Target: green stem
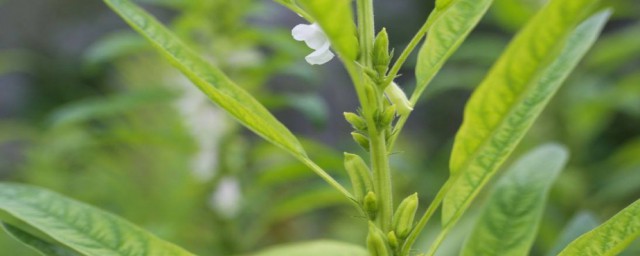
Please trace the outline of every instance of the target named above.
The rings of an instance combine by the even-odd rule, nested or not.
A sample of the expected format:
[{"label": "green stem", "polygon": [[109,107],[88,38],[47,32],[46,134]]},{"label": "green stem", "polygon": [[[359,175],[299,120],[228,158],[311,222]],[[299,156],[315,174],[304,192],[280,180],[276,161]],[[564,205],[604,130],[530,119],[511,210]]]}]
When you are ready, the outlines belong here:
[{"label": "green stem", "polygon": [[367,67],[372,67],[372,54],[375,35],[375,27],[374,20],[373,5],[372,0],[357,0],[358,24],[359,33],[360,55],[360,62]]},{"label": "green stem", "polygon": [[379,221],[380,227],[383,231],[387,232],[391,230],[391,225],[393,213],[392,186],[389,164],[384,131],[379,131],[376,129],[370,129],[370,133],[369,137],[370,141],[370,153],[373,172],[374,185],[380,208]]},{"label": "green stem", "polygon": [[334,179],[320,167],[318,165],[308,158],[304,156],[296,156],[298,159],[310,168],[318,175],[347,198],[351,201],[354,201],[355,199],[351,193],[346,190],[343,186]]}]

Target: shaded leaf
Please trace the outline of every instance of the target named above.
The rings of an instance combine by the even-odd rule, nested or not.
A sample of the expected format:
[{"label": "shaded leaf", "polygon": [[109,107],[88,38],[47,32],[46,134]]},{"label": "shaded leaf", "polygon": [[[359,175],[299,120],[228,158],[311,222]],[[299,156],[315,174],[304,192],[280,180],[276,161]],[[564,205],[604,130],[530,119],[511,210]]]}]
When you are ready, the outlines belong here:
[{"label": "shaded leaf", "polygon": [[6,232],[19,241],[44,255],[61,256],[78,256],[82,254],[80,254],[63,246],[51,243],[44,240],[38,238],[8,224],[3,223],[3,227]]},{"label": "shaded leaf", "polygon": [[567,149],[558,145],[550,144],[539,147],[528,153],[517,161],[504,175],[495,186],[471,234],[466,243],[461,255],[486,255],[490,256],[497,255],[528,255],[537,233],[538,227],[543,214],[549,190],[555,179],[566,164],[568,157]]},{"label": "shaded leaf", "polygon": [[638,200],[624,209],[607,221],[593,230],[581,236],[572,242],[558,255],[561,256],[572,256],[576,255],[587,256],[612,256],[620,253],[635,240],[640,237],[640,200]]},{"label": "shaded leaf", "polygon": [[[42,189],[25,185],[6,183],[0,183],[0,219],[14,227],[42,241],[30,241],[31,245],[38,244],[43,247],[47,244],[56,244],[77,252],[82,255],[116,255],[121,256],[128,255],[132,256],[145,255],[193,255],[183,249],[160,239],[125,220],[83,203],[69,199],[58,194]],[[26,237],[22,235],[21,240],[25,241]]]},{"label": "shaded leaf", "polygon": [[451,177],[448,183],[450,190],[443,201],[443,223],[448,223],[453,217],[461,215],[486,183],[495,173],[523,137],[559,87],[596,39],[611,12],[605,11],[593,16],[576,28],[597,0],[580,1],[566,0],[550,1],[515,38],[471,97],[465,108],[464,121],[455,138],[450,164]]}]

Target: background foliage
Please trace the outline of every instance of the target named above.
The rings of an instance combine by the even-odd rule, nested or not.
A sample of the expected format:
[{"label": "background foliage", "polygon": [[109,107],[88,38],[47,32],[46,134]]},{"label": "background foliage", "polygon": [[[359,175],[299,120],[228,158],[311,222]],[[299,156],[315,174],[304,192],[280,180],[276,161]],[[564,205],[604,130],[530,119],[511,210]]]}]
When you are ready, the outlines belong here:
[{"label": "background foliage", "polygon": [[[212,106],[138,36],[133,33],[100,1],[68,0],[53,2],[0,0],[0,124],[0,179],[23,182],[48,188],[115,213],[199,255],[226,255],[243,253],[272,244],[328,237],[362,244],[366,221],[335,193],[302,164],[240,128],[231,118]],[[640,197],[640,38],[640,5],[633,0],[614,0],[614,16],[603,35],[569,79],[515,152],[517,156],[544,142],[555,141],[564,144],[572,154],[566,168],[552,186],[532,255],[543,255],[563,247],[563,237],[578,227],[598,224]],[[147,0],[143,2],[181,37],[266,105],[293,131],[305,136],[305,149],[326,169],[344,180],[341,151],[357,151],[349,136],[350,128],[340,113],[353,110],[355,95],[336,61],[322,67],[312,67],[303,62],[307,47],[291,39],[289,29],[302,20],[270,1],[244,0]],[[453,137],[461,122],[463,104],[517,29],[544,3],[540,0],[497,0],[481,23],[432,83],[407,125],[407,133],[399,138],[392,164],[399,196],[417,191],[423,200],[430,200],[446,178]],[[393,48],[402,49],[433,7],[432,1],[376,1],[378,25],[387,27]],[[474,220],[472,215],[457,229],[439,252],[443,255],[456,255],[460,243],[474,225],[463,225]],[[2,233],[0,247],[17,255],[34,255]],[[399,84],[412,86],[417,82],[408,74],[397,80]],[[637,255],[640,251],[638,242],[626,255]],[[400,71],[411,75],[411,69]]]}]

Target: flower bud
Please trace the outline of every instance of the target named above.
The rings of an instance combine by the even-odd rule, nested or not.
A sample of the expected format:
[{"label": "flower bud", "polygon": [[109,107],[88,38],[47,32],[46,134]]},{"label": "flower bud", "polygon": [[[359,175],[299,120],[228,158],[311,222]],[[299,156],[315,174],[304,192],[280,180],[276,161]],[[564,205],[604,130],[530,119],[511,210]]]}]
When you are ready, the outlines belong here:
[{"label": "flower bud", "polygon": [[367,245],[369,252],[371,256],[387,256],[391,255],[388,248],[385,240],[384,235],[381,230],[378,229],[373,222],[369,221],[369,230],[367,238]]},{"label": "flower bud", "polygon": [[397,113],[402,116],[409,114],[413,109],[413,108],[407,97],[400,87],[394,82],[391,82],[385,89],[385,93],[391,102],[396,105]]},{"label": "flower bud", "polygon": [[370,220],[375,220],[377,216],[378,208],[377,199],[375,193],[371,191],[369,191],[365,197],[363,203],[363,207]]},{"label": "flower bud", "polygon": [[[363,196],[365,191],[373,191],[373,187],[371,173],[369,168],[362,158],[357,155],[348,153],[344,153],[344,162],[345,168],[347,172],[352,173],[357,176],[364,186],[362,192]],[[364,199],[361,196],[359,199]]]},{"label": "flower bud", "polygon": [[384,27],[378,34],[375,39],[373,51],[373,65],[375,70],[382,76],[386,75],[390,61],[389,49],[389,44],[388,35]]},{"label": "flower bud", "polygon": [[381,127],[386,127],[390,125],[392,123],[396,116],[396,105],[392,105],[388,107],[382,112],[380,123]]},{"label": "flower bud", "polygon": [[387,239],[391,248],[394,249],[398,248],[399,246],[399,242],[396,235],[394,231],[390,231],[387,235]]},{"label": "flower bud", "polygon": [[346,120],[350,123],[355,130],[362,131],[366,131],[367,129],[367,125],[365,119],[358,115],[354,113],[348,112],[344,112],[344,116]]},{"label": "flower bud", "polygon": [[354,140],[355,141],[364,149],[367,151],[369,151],[369,139],[365,136],[360,133],[356,132],[352,132],[351,134]]},{"label": "flower bud", "polygon": [[398,207],[396,212],[393,217],[393,228],[398,238],[403,239],[407,237],[412,229],[415,215],[416,211],[418,207],[418,197],[416,192],[403,200]]}]

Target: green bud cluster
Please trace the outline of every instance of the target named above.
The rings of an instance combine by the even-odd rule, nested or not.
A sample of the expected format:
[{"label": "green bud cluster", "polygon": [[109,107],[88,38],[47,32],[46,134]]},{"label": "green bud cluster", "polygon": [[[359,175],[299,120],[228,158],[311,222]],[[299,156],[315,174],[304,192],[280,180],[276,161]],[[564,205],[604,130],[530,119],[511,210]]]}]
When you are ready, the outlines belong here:
[{"label": "green bud cluster", "polygon": [[348,123],[350,123],[354,130],[351,134],[355,142],[368,152],[369,150],[369,139],[366,135],[368,129],[366,120],[362,116],[355,113],[349,112],[344,112],[344,116]]},{"label": "green bud cluster", "polygon": [[377,198],[374,192],[370,191],[369,191],[365,197],[364,199],[363,206],[365,212],[370,220],[375,220],[379,209],[378,205]]},{"label": "green bud cluster", "polygon": [[393,55],[393,51],[389,52],[389,42],[388,35],[385,28],[384,28],[376,35],[375,39],[372,54],[372,68],[366,68],[365,72],[382,90],[388,84],[387,73]]}]

